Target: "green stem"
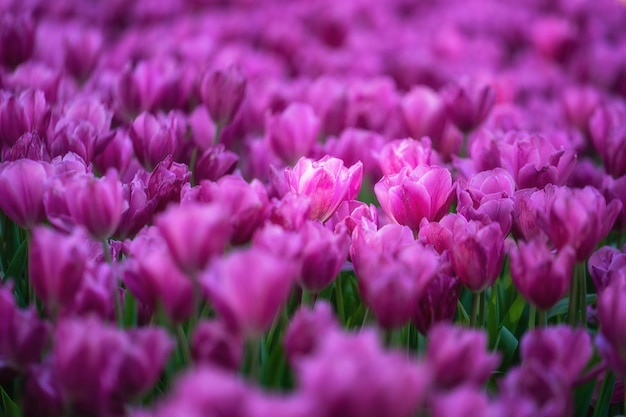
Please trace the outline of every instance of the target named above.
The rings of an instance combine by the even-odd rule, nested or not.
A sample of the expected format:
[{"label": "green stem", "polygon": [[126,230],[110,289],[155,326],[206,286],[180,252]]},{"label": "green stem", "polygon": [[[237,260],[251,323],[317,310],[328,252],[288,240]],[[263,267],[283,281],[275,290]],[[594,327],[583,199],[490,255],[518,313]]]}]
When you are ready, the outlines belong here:
[{"label": "green stem", "polygon": [[341,275],[341,273],[337,278],[335,282],[336,295],[336,299],[338,312],[339,317],[341,321],[341,324],[345,324],[345,314],[343,294]]},{"label": "green stem", "polygon": [[258,380],[260,373],[261,368],[259,351],[260,353],[260,346],[261,340],[249,340],[247,344],[248,358],[249,362],[249,377],[254,381]]},{"label": "green stem", "polygon": [[587,315],[586,292],[587,291],[586,284],[586,267],[585,262],[582,262],[577,265],[578,272],[579,288],[579,304],[581,322],[583,326],[587,326]]},{"label": "green stem", "polygon": [[593,417],[600,417],[607,416],[611,398],[613,392],[615,381],[615,375],[611,371],[607,369],[604,376],[597,399],[595,408],[594,409]]},{"label": "green stem", "polygon": [[528,329],[530,330],[535,328],[536,318],[536,312],[537,310],[535,306],[531,305],[530,304],[529,312],[529,316]]},{"label": "green stem", "polygon": [[577,309],[576,307],[578,294],[577,296],[578,285],[577,284],[576,273],[574,273],[571,279],[570,288],[569,302],[568,307],[568,321],[571,326],[574,326],[577,322]]},{"label": "green stem", "polygon": [[484,327],[485,323],[486,307],[486,291],[484,291],[480,293],[480,303],[478,317],[478,322],[477,324],[479,328],[480,328]]},{"label": "green stem", "polygon": [[197,160],[198,154],[198,148],[196,145],[193,150],[190,158],[189,167],[189,171],[191,172],[190,183],[191,187],[195,186],[196,185],[195,178],[195,168]]},{"label": "green stem", "polygon": [[460,300],[457,303],[457,309],[459,313],[462,317],[461,317],[464,323],[469,323],[470,319],[468,314]]},{"label": "green stem", "polygon": [[301,305],[304,306],[308,305],[313,306],[315,302],[315,295],[311,292],[303,288],[302,287],[301,298]]},{"label": "green stem", "polygon": [[223,129],[224,125],[221,122],[216,124],[215,133],[214,132],[213,143],[214,145],[218,144],[220,140],[221,133]]},{"label": "green stem", "polygon": [[[120,297],[119,288],[119,282],[116,274],[115,281],[116,279],[116,284],[114,296],[115,308],[115,312],[117,323],[120,328],[124,328],[124,316]],[[111,267],[113,263],[110,251],[109,245],[107,239],[103,239],[102,244],[104,255],[106,261]]]},{"label": "green stem", "polygon": [[545,310],[538,309],[537,311],[538,315],[538,319],[539,327],[543,328],[547,327],[547,311]]},{"label": "green stem", "polygon": [[183,360],[183,364],[186,365],[191,363],[191,353],[188,339],[184,331],[182,324],[177,324],[175,328],[177,341]]},{"label": "green stem", "polygon": [[480,293],[472,293],[472,304],[470,316],[470,322],[469,327],[474,328],[476,327],[477,321],[477,317],[479,308],[480,300]]},{"label": "green stem", "polygon": [[361,325],[361,329],[363,329],[367,323],[369,319],[370,310],[369,307],[367,307],[364,314],[363,320]]}]

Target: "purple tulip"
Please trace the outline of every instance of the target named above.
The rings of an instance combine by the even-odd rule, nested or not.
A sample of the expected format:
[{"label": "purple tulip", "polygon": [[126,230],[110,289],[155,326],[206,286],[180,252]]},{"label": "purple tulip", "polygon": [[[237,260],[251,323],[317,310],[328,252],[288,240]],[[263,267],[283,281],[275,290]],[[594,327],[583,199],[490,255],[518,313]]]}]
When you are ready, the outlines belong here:
[{"label": "purple tulip", "polygon": [[608,204],[596,188],[586,187],[582,189],[571,189],[567,187],[556,187],[548,203],[545,229],[556,248],[560,249],[567,245],[572,246],[576,252],[576,261],[582,261],[588,258],[593,252],[598,243],[609,233],[621,209],[621,203],[615,199]]},{"label": "purple tulip", "polygon": [[289,190],[299,195],[307,195],[311,200],[311,207],[310,218],[314,220],[327,221],[343,201],[356,199],[361,186],[363,166],[360,162],[348,168],[344,166],[343,160],[326,156],[316,161],[306,158],[301,158],[292,169],[286,168],[284,175]]},{"label": "purple tulip", "polygon": [[203,180],[217,181],[222,177],[229,174],[232,174],[236,167],[239,160],[239,156],[231,151],[225,149],[223,145],[220,144],[216,146],[207,148],[199,157],[194,168],[194,178],[196,182],[200,182]]},{"label": "purple tulip", "polygon": [[22,370],[39,361],[48,337],[49,329],[47,324],[39,319],[34,308],[23,310],[19,309],[15,304],[12,288],[8,287],[0,287],[0,367],[8,366],[15,369]]},{"label": "purple tulip", "polygon": [[505,408],[495,415],[513,415],[551,417],[555,416],[560,417],[571,416],[573,412],[573,401],[571,387],[568,383],[562,380],[559,374],[548,372],[540,364],[532,362],[510,370],[500,383],[500,406]]},{"label": "purple tulip", "polygon": [[451,262],[454,270],[461,281],[468,289],[474,292],[480,292],[493,285],[500,274],[504,260],[504,239],[499,223],[484,225],[476,221],[470,221],[464,226],[457,221],[454,228],[452,246],[450,252]]},{"label": "purple tulip", "polygon": [[427,86],[416,86],[402,98],[401,106],[403,115],[409,131],[412,138],[419,140],[426,136],[430,138],[437,144],[441,141],[447,121],[445,105],[439,95]]},{"label": "purple tulip", "polygon": [[600,334],[596,340],[596,344],[601,355],[607,363],[608,367],[618,374],[622,378],[626,376],[626,335],[621,324],[626,317],[626,305],[624,302],[626,295],[626,280],[620,279],[612,282],[601,292],[598,298],[598,318],[600,325]]},{"label": "purple tulip", "polygon": [[527,243],[520,240],[519,246],[513,246],[509,249],[511,278],[515,286],[528,302],[542,310],[547,310],[554,306],[566,293],[571,280],[575,261],[575,251],[569,246],[562,247],[556,255],[546,243],[538,238]]},{"label": "purple tulip", "polygon": [[181,322],[187,319],[193,311],[194,290],[192,280],[182,273],[171,256],[166,243],[156,228],[149,228],[143,230],[128,246],[127,251],[131,258],[130,264],[125,269],[122,279],[131,293],[152,312],[156,312],[157,306],[162,305],[167,317],[176,322]]},{"label": "purple tulip", "polygon": [[427,287],[435,277],[439,264],[438,256],[432,249],[414,241],[408,228],[395,225],[387,225],[377,231],[358,226],[354,231],[351,254],[359,284],[359,289],[365,302],[372,310],[379,324],[385,328],[395,328],[403,325],[411,319],[415,313]]},{"label": "purple tulip", "polygon": [[215,309],[231,329],[239,331],[247,338],[258,338],[271,326],[274,319],[287,299],[297,273],[297,265],[287,259],[282,259],[263,251],[254,248],[243,251],[232,252],[226,257],[215,260],[205,274],[201,276],[200,281]]},{"label": "purple tulip", "polygon": [[606,171],[615,178],[621,177],[626,174],[626,142],[624,139],[626,136],[626,131],[624,127],[626,120],[626,110],[623,105],[609,105],[598,107],[592,116],[589,122],[589,127],[594,147],[601,157]]},{"label": "purple tulip", "polygon": [[68,236],[45,227],[41,226],[33,230],[29,248],[29,257],[28,264],[29,278],[37,296],[44,304],[47,311],[54,314],[71,305],[77,292],[81,288],[88,262],[88,254],[86,246],[87,238],[78,232]]},{"label": "purple tulip", "polygon": [[298,361],[315,353],[316,349],[321,345],[324,339],[330,332],[339,330],[340,326],[332,312],[332,308],[328,302],[321,300],[316,303],[314,307],[302,306],[295,314],[289,323],[285,331],[283,342],[286,357],[289,363],[293,366]]},{"label": "purple tulip", "polygon": [[495,103],[496,97],[495,90],[489,85],[482,84],[475,80],[463,79],[458,83],[454,83],[449,85],[442,91],[441,96],[445,104],[448,116],[451,120],[461,131],[466,132],[472,131],[482,123],[489,114]]},{"label": "purple tulip", "polygon": [[223,368],[227,370],[237,371],[240,367],[243,358],[244,348],[244,341],[240,334],[229,329],[225,326],[223,322],[215,320],[200,322],[196,327],[190,342],[191,353],[193,358],[196,363],[208,364]]},{"label": "purple tulip", "polygon": [[129,133],[132,140],[134,152],[140,162],[146,169],[151,170],[170,155],[177,157],[181,146],[184,134],[184,121],[181,115],[171,111],[167,116],[162,114],[155,116],[149,113],[144,112],[135,119],[132,125]]},{"label": "purple tulip", "polygon": [[453,326],[449,324],[438,324],[431,329],[428,335],[428,344],[425,356],[426,363],[430,370],[433,380],[433,384],[436,389],[447,391],[465,385],[479,387],[486,383],[490,376],[497,368],[500,362],[500,354],[487,352],[487,341],[486,334],[481,330],[475,330]]},{"label": "purple tulip", "polygon": [[404,355],[397,352],[384,352],[379,345],[376,335],[368,330],[354,335],[332,332],[326,335],[312,355],[300,359],[296,364],[296,371],[299,392],[315,406],[311,415],[369,417],[387,415],[401,417],[414,415],[420,409],[429,379],[427,372]]},{"label": "purple tulip", "polygon": [[203,103],[206,107],[214,123],[218,125],[224,126],[230,123],[237,114],[245,97],[247,82],[245,77],[236,67],[230,67],[224,70],[220,70],[208,71],[202,75],[199,85],[199,95]]},{"label": "purple tulip", "polygon": [[97,179],[90,175],[78,176],[73,178],[66,186],[65,194],[68,210],[76,223],[85,227],[92,236],[98,240],[108,239],[112,236],[120,223],[123,213],[126,208],[126,203],[124,199],[122,186],[117,177],[117,173],[113,170],[109,170],[104,177]]},{"label": "purple tulip", "polygon": [[294,164],[299,158],[308,156],[313,148],[320,130],[320,122],[318,118],[311,107],[305,104],[297,103],[293,103],[288,107],[279,115],[269,115],[266,124],[266,138],[271,148],[282,160],[288,164]]},{"label": "purple tulip", "polygon": [[25,159],[21,159],[16,161],[0,164],[0,198],[0,209],[13,221],[24,229],[32,229],[35,225],[44,221],[46,217],[43,201],[43,197],[50,184],[50,179],[54,173],[51,164]]},{"label": "purple tulip", "polygon": [[15,15],[7,11],[5,12],[0,20],[0,62],[8,67],[13,68],[30,59],[35,47],[36,33],[36,27],[32,19],[24,15]]},{"label": "purple tulip", "polygon": [[593,349],[591,337],[586,329],[573,329],[564,325],[560,325],[543,329],[535,329],[525,334],[521,342],[521,355],[523,366],[527,366],[531,362],[536,364],[548,373],[560,376],[565,383],[573,387],[582,372],[593,355]]},{"label": "purple tulip", "polygon": [[214,257],[222,254],[231,237],[231,229],[229,222],[228,213],[223,206],[216,204],[188,204],[177,207],[173,206],[154,220],[167,245],[172,258],[183,272],[193,277],[207,266],[210,260]]},{"label": "purple tulip", "polygon": [[146,328],[125,333],[118,329],[104,324],[93,318],[82,320],[66,320],[59,323],[55,331],[55,344],[53,350],[53,372],[65,402],[72,411],[87,416],[103,416],[118,413],[126,400],[132,399],[148,390],[157,380],[174,345],[163,329]]},{"label": "purple tulip", "polygon": [[226,175],[215,182],[203,181],[198,186],[183,190],[182,197],[183,205],[190,201],[206,202],[221,206],[228,214],[228,219],[225,219],[225,223],[229,223],[232,229],[231,244],[238,245],[248,242],[257,228],[265,221],[269,213],[269,203],[265,187],[257,179],[249,183],[239,176],[233,175]]},{"label": "purple tulip", "polygon": [[619,279],[623,276],[626,277],[626,254],[623,252],[611,246],[604,246],[593,253],[588,260],[588,271],[599,294],[609,285],[614,281]]},{"label": "purple tulip", "polygon": [[374,190],[382,209],[389,218],[396,223],[407,226],[417,233],[423,220],[436,221],[442,218],[447,212],[453,200],[455,186],[452,181],[451,174],[447,169],[437,166],[420,165],[413,170],[404,167],[397,175],[385,176],[375,185]]},{"label": "purple tulip", "polygon": [[13,146],[20,137],[29,132],[34,132],[43,138],[47,138],[47,130],[50,124],[51,112],[45,96],[42,91],[29,89],[18,95],[8,95],[0,96],[0,142],[8,146]]},{"label": "purple tulip", "polygon": [[461,281],[457,278],[451,275],[452,271],[449,265],[440,265],[437,275],[425,289],[422,297],[412,318],[412,322],[421,334],[427,335],[430,330],[436,323],[443,322],[452,322],[455,316],[461,289]]},{"label": "purple tulip", "polygon": [[418,140],[411,139],[397,140],[389,142],[382,147],[377,156],[378,162],[384,175],[390,176],[400,173],[405,166],[411,171],[421,165],[440,165],[441,161],[436,152],[432,148],[430,137],[424,137]]},{"label": "purple tulip", "polygon": [[355,164],[359,161],[363,162],[364,177],[374,181],[381,177],[381,173],[376,156],[376,152],[382,147],[386,140],[383,136],[375,132],[354,128],[347,128],[337,137],[332,137],[327,140],[323,147],[324,151],[330,155],[343,160],[346,166],[351,166]]},{"label": "purple tulip", "polygon": [[322,75],[314,80],[310,85],[307,92],[307,101],[311,105],[321,121],[321,131],[327,135],[339,135],[345,126],[347,114],[347,89],[345,84],[337,79],[329,76]]}]

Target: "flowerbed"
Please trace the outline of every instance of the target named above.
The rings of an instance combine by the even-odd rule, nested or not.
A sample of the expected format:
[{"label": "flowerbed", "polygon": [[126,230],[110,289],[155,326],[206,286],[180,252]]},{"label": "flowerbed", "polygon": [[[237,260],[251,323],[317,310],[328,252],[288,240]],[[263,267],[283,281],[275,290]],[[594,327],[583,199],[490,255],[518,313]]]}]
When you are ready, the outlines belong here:
[{"label": "flowerbed", "polygon": [[317,1],[224,0],[42,1],[4,1],[0,6],[0,415],[28,417],[310,416],[600,416],[624,413],[626,365],[626,88],[626,6],[616,1],[389,0]]}]

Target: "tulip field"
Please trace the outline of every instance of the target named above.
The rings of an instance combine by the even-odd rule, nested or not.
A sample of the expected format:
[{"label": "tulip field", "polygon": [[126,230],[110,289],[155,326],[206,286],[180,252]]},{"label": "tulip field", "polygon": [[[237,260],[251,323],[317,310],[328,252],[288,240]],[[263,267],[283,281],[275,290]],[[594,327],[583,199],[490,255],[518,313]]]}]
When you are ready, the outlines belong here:
[{"label": "tulip field", "polygon": [[591,417],[626,415],[626,1],[603,0],[0,0],[0,417]]}]

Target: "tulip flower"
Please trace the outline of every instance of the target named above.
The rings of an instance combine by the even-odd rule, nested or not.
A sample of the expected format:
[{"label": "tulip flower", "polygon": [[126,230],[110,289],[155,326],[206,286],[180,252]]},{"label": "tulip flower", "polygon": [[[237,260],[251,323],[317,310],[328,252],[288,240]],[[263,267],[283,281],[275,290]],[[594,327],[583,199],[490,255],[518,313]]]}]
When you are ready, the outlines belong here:
[{"label": "tulip flower", "polygon": [[446,109],[444,103],[438,94],[427,86],[416,86],[402,98],[401,107],[404,118],[412,138],[419,140],[427,136],[437,143],[441,141],[446,123]]},{"label": "tulip flower", "polygon": [[346,169],[342,160],[326,156],[316,161],[302,157],[292,169],[286,168],[284,175],[289,190],[299,195],[307,195],[311,200],[311,207],[310,218],[314,220],[327,221],[343,201],[356,199],[361,186],[362,176],[362,163],[358,163]]},{"label": "tulip flower", "polygon": [[436,221],[442,218],[447,212],[454,197],[454,186],[450,173],[447,169],[437,166],[420,165],[413,170],[404,167],[398,174],[383,177],[375,186],[374,190],[382,209],[389,218],[396,223],[407,226],[417,233],[421,223],[424,219],[428,221]]},{"label": "tulip flower", "polygon": [[36,224],[44,221],[46,217],[43,200],[45,194],[50,184],[49,180],[53,175],[53,168],[49,164],[28,159],[21,159],[16,161],[0,164],[0,201],[0,209],[13,221],[25,229],[32,229]]},{"label": "tulip flower", "polygon": [[224,70],[207,71],[202,75],[199,85],[199,95],[215,124],[224,126],[230,123],[236,115],[245,97],[247,82],[245,77],[236,67],[230,67]]},{"label": "tulip flower", "polygon": [[533,305],[542,310],[547,310],[554,306],[565,294],[571,281],[575,259],[575,251],[569,246],[563,247],[555,256],[545,242],[539,239],[535,239],[527,243],[520,240],[518,247],[512,246],[509,251],[510,259],[511,278],[518,291]]},{"label": "tulip flower", "polygon": [[424,137],[419,140],[409,139],[391,141],[384,145],[378,153],[377,160],[384,175],[391,175],[398,174],[404,167],[408,167],[411,171],[421,165],[439,165],[441,161],[436,152],[432,148],[430,137]]},{"label": "tulip flower", "polygon": [[425,356],[427,365],[430,369],[433,380],[433,384],[437,389],[446,391],[466,385],[478,387],[486,383],[492,372],[496,370],[500,362],[500,354],[487,352],[487,338],[482,330],[475,330],[453,326],[449,324],[438,324],[431,329],[428,336],[428,344]]},{"label": "tulip flower", "polygon": [[156,218],[156,224],[167,245],[172,258],[182,271],[193,277],[207,266],[212,257],[222,254],[232,234],[227,212],[222,205],[214,204],[195,204],[183,205],[178,207],[172,207]]},{"label": "tulip flower", "polygon": [[544,227],[557,249],[560,249],[567,245],[572,246],[576,253],[576,261],[582,261],[588,258],[593,252],[598,243],[609,233],[621,209],[621,202],[614,200],[607,204],[604,198],[595,188],[587,187],[580,189],[571,189],[567,187],[557,187],[548,203],[546,223]]},{"label": "tulip flower", "polygon": [[420,409],[428,382],[428,374],[418,365],[399,352],[384,352],[379,345],[375,334],[367,330],[355,335],[347,335],[340,332],[332,332],[322,339],[319,346],[312,355],[302,358],[296,362],[296,372],[299,392],[314,405],[313,415],[342,416],[370,416],[391,415],[399,417],[408,417],[414,415]]},{"label": "tulip flower", "polygon": [[214,261],[209,269],[200,277],[200,281],[209,299],[213,304],[218,313],[231,329],[241,332],[246,339],[256,339],[268,330],[283,304],[286,300],[293,285],[297,272],[297,266],[291,260],[279,258],[264,251],[252,248],[247,250],[236,252],[231,252],[228,256]]},{"label": "tulip flower", "polygon": [[469,290],[478,293],[493,285],[500,274],[504,260],[504,239],[499,223],[492,223],[484,225],[476,221],[468,221],[465,227],[457,223],[454,230],[452,247],[450,251],[451,262],[454,270],[461,281]]},{"label": "tulip flower", "polygon": [[120,223],[123,213],[126,208],[126,203],[124,199],[122,186],[117,177],[117,173],[113,170],[109,170],[104,178],[97,179],[90,175],[78,176],[72,179],[66,186],[65,195],[68,209],[76,224],[84,226],[93,237],[98,240],[108,239],[112,236]]},{"label": "tulip flower", "polygon": [[266,122],[266,129],[267,139],[272,150],[284,161],[289,164],[296,162],[299,158],[309,156],[317,137],[320,127],[320,121],[310,106],[299,103],[294,103],[289,106],[279,115],[269,116]]}]

